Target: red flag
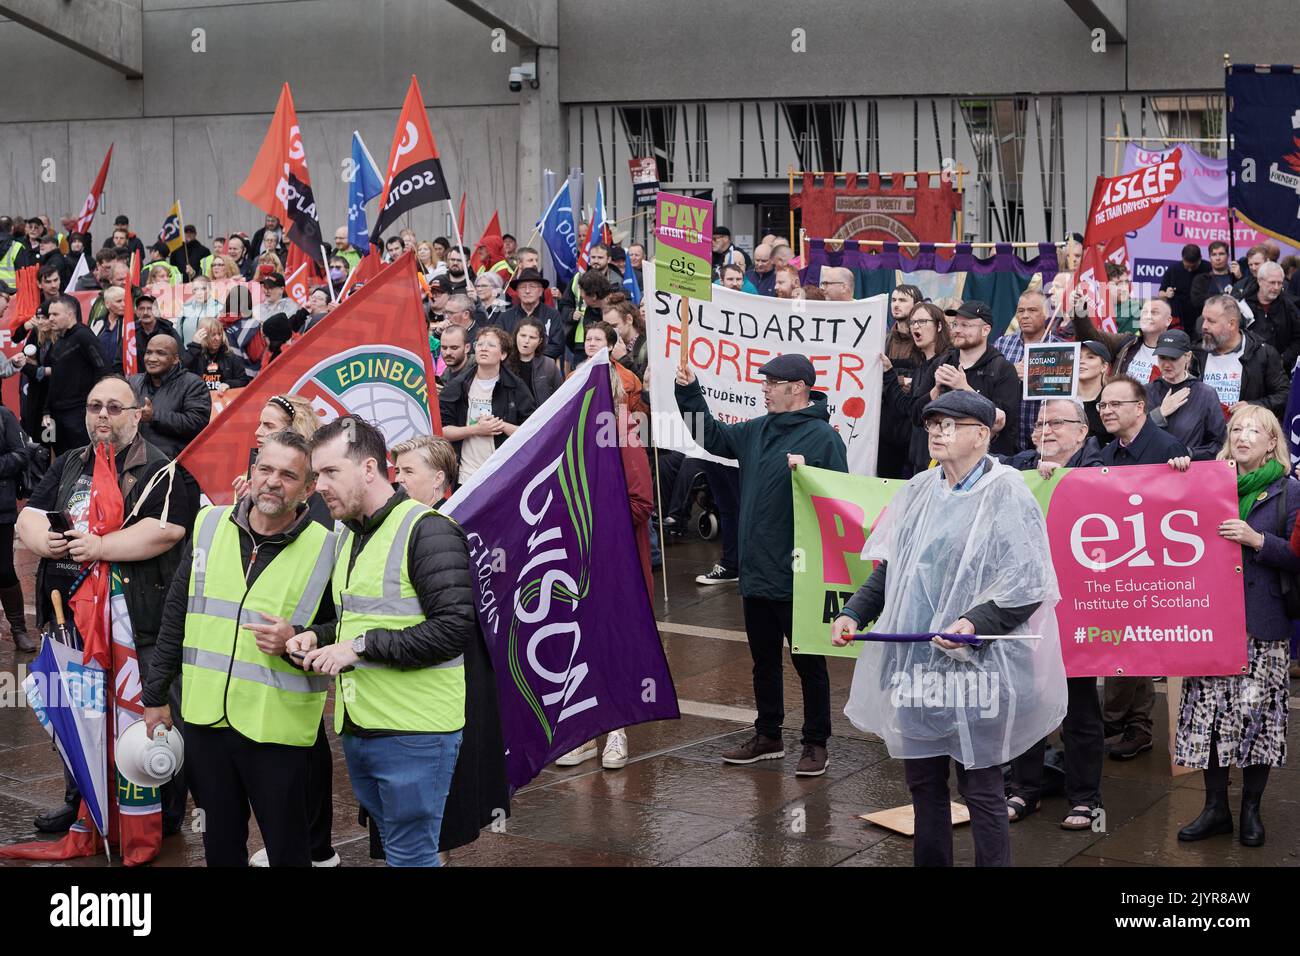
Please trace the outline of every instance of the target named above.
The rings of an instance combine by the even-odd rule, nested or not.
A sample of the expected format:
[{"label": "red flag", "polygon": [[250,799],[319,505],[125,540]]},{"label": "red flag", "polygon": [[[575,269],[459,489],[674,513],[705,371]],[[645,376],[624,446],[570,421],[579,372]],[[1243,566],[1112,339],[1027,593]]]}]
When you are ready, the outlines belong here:
[{"label": "red flag", "polygon": [[113,149],[111,143],[78,217],[74,218],[66,218],[61,221],[69,231],[85,232],[91,224],[98,209],[99,202],[104,189]]},{"label": "red flag", "polygon": [[41,295],[37,279],[38,267],[34,265],[17,269],[15,278],[16,293],[10,302],[7,312],[11,337],[29,320],[33,317],[41,303]]},{"label": "red flag", "polygon": [[413,74],[395,132],[386,169],[386,183],[380,199],[378,216],[370,235],[378,236],[402,214],[421,205],[450,198],[437,151],[416,78]]},{"label": "red flag", "polygon": [[125,307],[121,333],[122,361],[123,374],[127,376],[135,374],[139,371],[137,345],[137,329],[134,313],[134,291],[139,285],[140,264],[138,251],[131,255],[129,275],[124,303]]},{"label": "red flag", "polygon": [[261,411],[270,397],[280,394],[298,394],[310,400],[323,422],[351,412],[379,425],[390,445],[417,435],[441,433],[432,362],[413,254],[407,252],[329,314],[265,369],[178,457],[214,504],[231,504],[233,478],[245,473]]},{"label": "red flag", "polygon": [[1117,177],[1097,177],[1086,227],[1084,242],[1085,246],[1102,245],[1117,237],[1142,227],[1152,219],[1163,203],[1177,188],[1181,181],[1181,149],[1177,149],[1164,160]]},{"label": "red flag", "polygon": [[[359,287],[373,280],[383,269],[385,265],[377,244],[372,244],[370,251],[367,255],[362,257],[347,278],[340,294],[340,299],[344,299],[350,296]],[[424,280],[422,274],[419,279]]]},{"label": "red flag", "polygon": [[313,260],[295,244],[290,244],[285,265],[285,295],[300,305],[305,305],[311,286],[317,275]]},{"label": "red flag", "polygon": [[[475,273],[494,264],[504,256],[503,245],[503,236],[499,221],[499,211],[494,210],[493,216],[476,246],[470,259],[470,265]],[[486,248],[487,256],[481,255],[479,251]],[[483,261],[490,258],[492,261]]]},{"label": "red flag", "polygon": [[287,235],[292,245],[299,246],[313,261],[321,261],[323,242],[300,129],[289,86],[284,83],[272,121],[246,180],[237,193],[267,214],[276,216],[287,225]]},{"label": "red flag", "polygon": [[1083,289],[1091,308],[1091,312],[1100,329],[1113,334],[1118,332],[1114,309],[1115,299],[1111,293],[1106,271],[1107,262],[1125,263],[1128,259],[1124,234],[1119,234],[1104,245],[1089,245],[1085,248],[1072,283],[1074,287]]}]

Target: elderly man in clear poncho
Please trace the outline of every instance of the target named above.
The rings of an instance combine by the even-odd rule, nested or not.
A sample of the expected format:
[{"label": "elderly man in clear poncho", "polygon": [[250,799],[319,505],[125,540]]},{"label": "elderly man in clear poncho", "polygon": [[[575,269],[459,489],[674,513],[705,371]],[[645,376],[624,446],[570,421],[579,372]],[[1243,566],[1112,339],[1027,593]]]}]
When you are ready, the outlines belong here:
[{"label": "elderly man in clear poncho", "polygon": [[880,563],[832,625],[832,642],[841,647],[874,619],[873,633],[894,636],[936,634],[993,636],[976,646],[936,637],[931,640],[867,641],[858,660],[845,713],[857,728],[882,737],[892,757],[902,759],[915,813],[915,865],[951,865],[953,852],[948,781],[950,759],[957,761],[957,784],[970,812],[977,866],[1010,865],[1009,827],[1001,768],[1060,724],[1066,711],[1066,683],[1054,612],[1059,595],[1042,511],[1020,474],[987,456],[995,407],[978,393],[962,390],[940,395],[923,412],[930,453],[940,466],[915,476],[897,493],[868,542],[863,555]]}]

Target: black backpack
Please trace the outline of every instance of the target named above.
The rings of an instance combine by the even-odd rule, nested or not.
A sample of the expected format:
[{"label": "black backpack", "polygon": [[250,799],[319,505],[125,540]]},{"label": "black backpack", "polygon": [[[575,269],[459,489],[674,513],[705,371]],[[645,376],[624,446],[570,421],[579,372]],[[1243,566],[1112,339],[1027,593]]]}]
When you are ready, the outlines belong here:
[{"label": "black backpack", "polygon": [[25,467],[14,477],[16,498],[21,501],[28,499],[37,487],[52,463],[52,456],[49,448],[35,442],[25,432],[20,430],[27,462]]}]

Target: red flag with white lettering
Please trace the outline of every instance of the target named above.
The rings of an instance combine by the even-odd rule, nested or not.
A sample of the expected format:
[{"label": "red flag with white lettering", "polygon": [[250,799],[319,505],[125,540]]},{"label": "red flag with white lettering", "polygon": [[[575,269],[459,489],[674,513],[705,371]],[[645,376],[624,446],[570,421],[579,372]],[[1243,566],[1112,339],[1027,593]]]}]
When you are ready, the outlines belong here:
[{"label": "red flag with white lettering", "polygon": [[111,143],[79,215],[75,219],[69,218],[63,220],[63,225],[71,231],[84,232],[89,228],[98,209],[99,201],[102,196],[111,159],[113,148]]},{"label": "red flag with white lettering", "polygon": [[1116,177],[1097,177],[1085,231],[1084,245],[1090,247],[1101,245],[1147,224],[1155,215],[1164,201],[1172,195],[1181,182],[1181,149],[1177,149],[1164,160]]}]

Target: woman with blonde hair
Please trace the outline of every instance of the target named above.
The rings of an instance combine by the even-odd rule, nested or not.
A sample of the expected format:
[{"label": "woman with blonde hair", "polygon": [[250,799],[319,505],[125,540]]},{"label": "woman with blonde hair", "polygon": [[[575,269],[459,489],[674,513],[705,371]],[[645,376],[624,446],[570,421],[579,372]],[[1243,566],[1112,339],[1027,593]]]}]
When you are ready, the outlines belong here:
[{"label": "woman with blonde hair", "polygon": [[[439,840],[439,852],[444,855],[477,839],[481,829],[495,822],[502,811],[509,815],[509,794],[493,664],[480,629],[478,639],[471,641],[465,652],[465,726],[453,778],[446,801]],[[451,442],[442,437],[420,436],[395,444],[390,451],[397,480],[409,496],[437,510],[458,477],[457,452]]]},{"label": "woman with blonde hair", "polygon": [[194,336],[181,355],[182,364],[186,370],[201,377],[210,391],[225,391],[230,388],[242,388],[250,382],[245,372],[244,363],[230,351],[225,335],[223,324],[219,318],[209,317],[200,320]]},{"label": "woman with blonde hair", "polygon": [[1245,597],[1246,635],[1221,635],[1224,639],[1246,641],[1247,674],[1184,678],[1175,738],[1174,762],[1204,771],[1205,807],[1196,819],[1178,831],[1179,841],[1190,842],[1233,831],[1233,822],[1228,802],[1229,767],[1242,768],[1242,792],[1238,836],[1242,846],[1261,846],[1266,838],[1259,807],[1271,768],[1285,765],[1289,702],[1289,640],[1293,628],[1284,595],[1288,583],[1294,589],[1300,560],[1289,545],[1300,507],[1300,483],[1289,476],[1290,460],[1284,433],[1276,417],[1265,407],[1240,403],[1228,422],[1228,438],[1217,459],[1236,462],[1239,516],[1219,522],[1218,535],[1241,546],[1242,585]]},{"label": "woman with blonde hair", "polygon": [[226,255],[213,255],[210,265],[210,277],[214,282],[223,281],[240,281],[242,276],[233,258]]},{"label": "woman with blonde hair", "polygon": [[431,278],[442,258],[433,243],[428,241],[418,241],[415,248],[417,265],[427,278]]}]

